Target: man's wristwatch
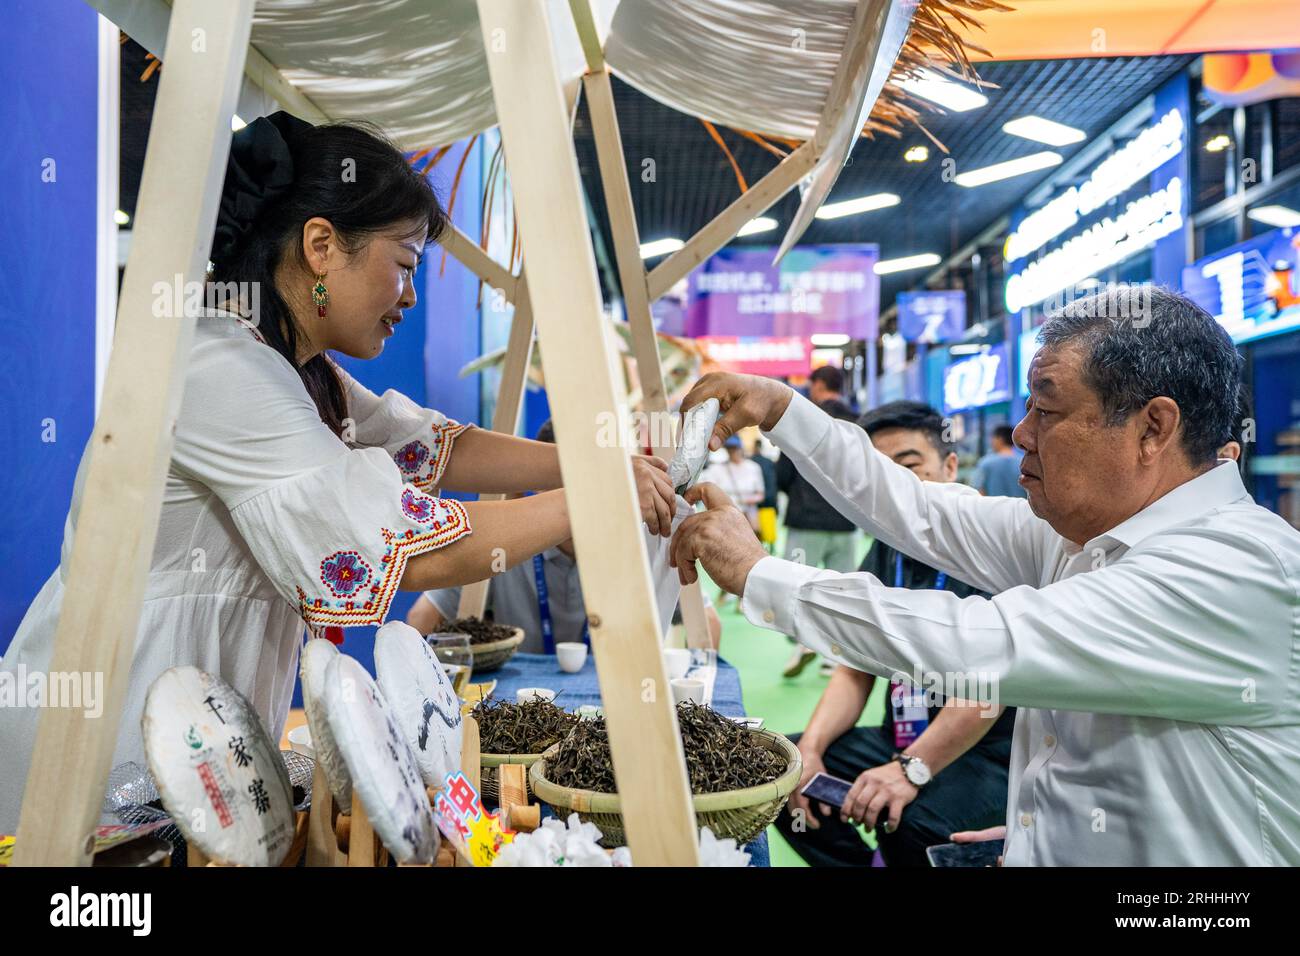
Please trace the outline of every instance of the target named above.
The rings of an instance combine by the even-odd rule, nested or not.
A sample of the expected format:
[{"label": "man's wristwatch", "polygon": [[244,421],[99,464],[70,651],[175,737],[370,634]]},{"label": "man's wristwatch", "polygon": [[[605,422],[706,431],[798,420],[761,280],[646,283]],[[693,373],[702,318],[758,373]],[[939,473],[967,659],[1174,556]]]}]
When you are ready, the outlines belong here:
[{"label": "man's wristwatch", "polygon": [[892,759],[900,763],[907,780],[919,789],[927,784],[932,778],[932,774],[929,768],[922,759],[916,756],[898,753]]}]

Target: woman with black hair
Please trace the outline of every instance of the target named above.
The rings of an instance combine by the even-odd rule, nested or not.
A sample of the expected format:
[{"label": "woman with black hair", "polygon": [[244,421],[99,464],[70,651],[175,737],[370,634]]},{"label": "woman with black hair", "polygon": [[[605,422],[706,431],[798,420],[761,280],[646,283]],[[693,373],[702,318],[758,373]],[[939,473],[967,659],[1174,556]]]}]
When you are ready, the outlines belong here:
[{"label": "woman with black hair", "polygon": [[[139,720],[148,686],[166,668],[188,663],[220,676],[248,698],[276,739],[288,714],[303,629],[383,623],[396,590],[427,591],[486,578],[572,537],[555,446],[457,424],[391,390],[377,396],[352,379],[327,354],[334,350],[363,360],[379,354],[416,298],[412,279],[427,242],[436,241],[448,220],[427,180],[380,134],[357,125],[312,126],[283,113],[257,120],[234,135],[211,256],[210,308],[197,320],[114,761],[144,763]],[[0,834],[16,829],[40,705],[67,705],[47,697],[50,661],[85,477],[84,454],[65,531],[63,560],[34,600],[0,666],[0,679],[21,694],[23,706],[0,707]],[[669,534],[676,500],[661,460],[636,456],[633,465],[642,515],[653,532]],[[538,494],[506,501],[465,503],[437,496],[442,487],[466,492]]]}]

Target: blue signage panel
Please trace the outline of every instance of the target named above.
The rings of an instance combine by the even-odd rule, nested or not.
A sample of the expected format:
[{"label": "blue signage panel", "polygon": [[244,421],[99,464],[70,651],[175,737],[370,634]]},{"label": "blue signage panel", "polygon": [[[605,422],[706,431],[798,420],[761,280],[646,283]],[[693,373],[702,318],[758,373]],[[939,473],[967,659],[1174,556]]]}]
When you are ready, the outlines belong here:
[{"label": "blue signage panel", "polygon": [[948,365],[944,372],[944,412],[949,413],[980,407],[1008,400],[1011,396],[1009,350],[1007,343],[1000,343],[979,354],[957,360]]},{"label": "blue signage panel", "polygon": [[1022,333],[1018,340],[1018,393],[1022,398],[1029,396],[1028,375],[1030,363],[1041,346],[1038,340],[1038,327]]},{"label": "blue signage panel", "polygon": [[1152,250],[1152,281],[1173,284],[1185,260],[1185,232],[1188,220],[1190,114],[1187,77],[1181,73],[1155,92],[1153,117],[1148,125],[1086,172],[1082,181],[1065,186],[1057,195],[1034,210],[1021,206],[1010,215],[1013,227],[1004,246],[1005,274],[1004,300],[1007,313],[1018,313],[1033,306],[1049,309],[1074,299],[1091,279],[1104,278],[1107,271],[1148,248]]},{"label": "blue signage panel", "polygon": [[925,290],[899,293],[896,300],[898,312],[898,330],[908,342],[931,344],[946,342],[959,337],[965,329],[966,307],[964,290]]},{"label": "blue signage panel", "polygon": [[1297,277],[1297,267],[1300,263],[1300,228],[1288,227],[1270,231],[1200,260],[1183,270],[1183,291],[1219,321],[1237,343],[1256,340],[1300,327],[1300,281]]}]

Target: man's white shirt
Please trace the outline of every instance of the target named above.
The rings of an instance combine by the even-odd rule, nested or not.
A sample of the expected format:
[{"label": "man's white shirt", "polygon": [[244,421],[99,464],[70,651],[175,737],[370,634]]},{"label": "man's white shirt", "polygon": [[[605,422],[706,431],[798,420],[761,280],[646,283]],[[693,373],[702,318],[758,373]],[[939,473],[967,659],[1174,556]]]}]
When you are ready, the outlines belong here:
[{"label": "man's white shirt", "polygon": [[822,571],[768,556],[751,569],[741,606],[751,623],[785,633],[838,661],[878,675],[992,680],[1000,704],[1019,708],[1009,765],[1006,865],[1300,865],[1300,533],[1248,497],[1234,462],[1222,462],[1081,547],[1061,537],[1021,499],[983,497],[967,486],[924,482],[874,449],[862,428],[832,419],[797,394],[769,436],[835,508],[887,544],[992,595],[993,599],[889,588],[871,574]]}]

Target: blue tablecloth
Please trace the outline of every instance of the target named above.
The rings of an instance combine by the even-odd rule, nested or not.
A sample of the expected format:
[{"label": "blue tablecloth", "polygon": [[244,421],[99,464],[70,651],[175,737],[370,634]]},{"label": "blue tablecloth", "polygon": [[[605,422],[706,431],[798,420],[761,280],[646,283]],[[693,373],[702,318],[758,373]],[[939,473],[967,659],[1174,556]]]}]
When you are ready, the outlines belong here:
[{"label": "blue tablecloth", "polygon": [[[497,685],[492,696],[513,700],[518,689],[526,687],[541,687],[556,691],[556,704],[572,712],[584,705],[601,705],[601,697],[593,658],[589,655],[582,671],[572,674],[561,671],[554,656],[543,654],[516,654],[504,665],[495,671],[473,674],[473,681],[497,680]],[[727,716],[745,716],[739,674],[733,666],[719,659],[714,684],[712,708]],[[751,854],[751,866],[770,866],[767,834],[763,833],[744,848]]]}]

